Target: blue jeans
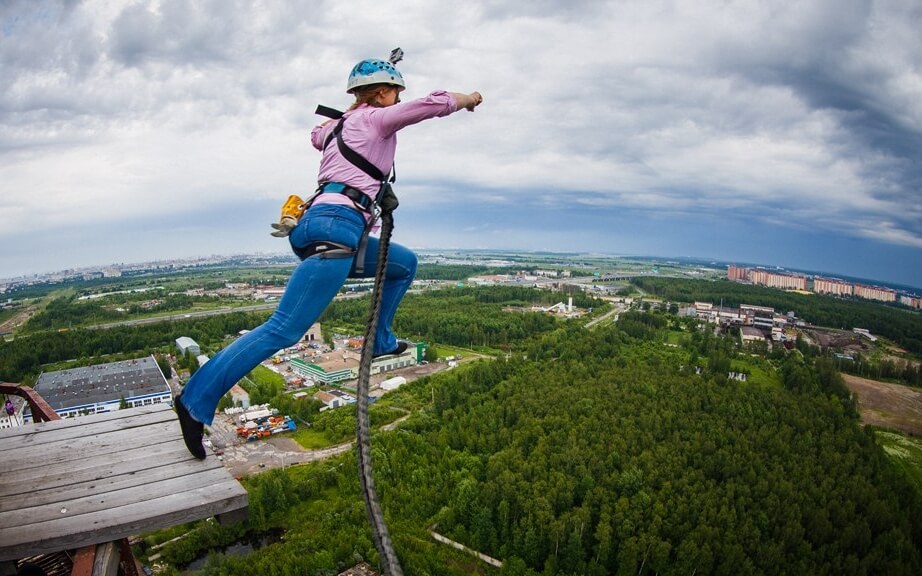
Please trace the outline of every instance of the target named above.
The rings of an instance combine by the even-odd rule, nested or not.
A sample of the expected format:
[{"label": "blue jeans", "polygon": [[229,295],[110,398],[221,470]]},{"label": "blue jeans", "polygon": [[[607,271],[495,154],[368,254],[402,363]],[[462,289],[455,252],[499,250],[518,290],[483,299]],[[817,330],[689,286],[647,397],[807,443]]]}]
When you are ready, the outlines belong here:
[{"label": "blue jeans", "polygon": [[[219,399],[239,380],[276,352],[297,343],[336,295],[347,277],[359,277],[354,270],[354,258],[326,258],[315,256],[302,261],[295,269],[273,315],[263,324],[240,337],[197,370],[182,391],[181,401],[192,416],[200,422],[211,425]],[[365,227],[365,221],[361,214],[347,206],[323,204],[311,207],[290,234],[289,240],[293,248],[301,248],[314,241],[333,241],[356,249]],[[395,350],[398,342],[390,327],[399,304],[412,282],[417,268],[417,257],[409,248],[390,243],[379,319],[375,337],[374,355]],[[363,277],[374,277],[377,267],[378,237],[368,237]]]}]

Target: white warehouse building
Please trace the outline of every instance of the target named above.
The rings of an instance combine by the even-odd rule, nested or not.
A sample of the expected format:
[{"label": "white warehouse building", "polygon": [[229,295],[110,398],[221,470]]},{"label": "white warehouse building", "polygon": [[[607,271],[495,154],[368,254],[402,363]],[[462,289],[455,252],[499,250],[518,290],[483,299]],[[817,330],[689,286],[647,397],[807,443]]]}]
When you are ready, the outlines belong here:
[{"label": "white warehouse building", "polygon": [[201,351],[200,347],[195,340],[186,336],[178,337],[175,342],[180,355],[185,355],[189,352],[195,356],[201,355]]}]

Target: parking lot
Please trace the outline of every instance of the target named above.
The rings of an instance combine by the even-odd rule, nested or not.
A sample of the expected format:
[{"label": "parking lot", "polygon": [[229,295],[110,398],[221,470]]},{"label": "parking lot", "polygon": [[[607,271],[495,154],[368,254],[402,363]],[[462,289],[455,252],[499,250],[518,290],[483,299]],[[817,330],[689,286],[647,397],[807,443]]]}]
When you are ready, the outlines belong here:
[{"label": "parking lot", "polygon": [[[212,453],[209,457],[222,458],[225,465],[235,477],[241,477],[271,469],[326,459],[353,449],[354,441],[320,450],[305,450],[287,435],[282,435],[249,442],[239,437],[236,432],[238,424],[232,416],[217,414],[208,430],[207,439]],[[383,381],[396,376],[403,376],[409,382],[447,368],[447,364],[438,362],[408,367],[382,374],[373,375],[369,380],[370,396],[379,397],[387,392],[377,387]],[[345,382],[347,388],[356,386],[356,381]]]}]

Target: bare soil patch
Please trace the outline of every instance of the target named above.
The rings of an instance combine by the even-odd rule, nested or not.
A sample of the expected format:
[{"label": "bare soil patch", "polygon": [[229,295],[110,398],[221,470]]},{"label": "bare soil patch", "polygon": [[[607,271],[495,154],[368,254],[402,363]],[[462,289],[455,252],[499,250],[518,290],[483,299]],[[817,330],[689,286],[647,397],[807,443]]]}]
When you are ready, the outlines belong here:
[{"label": "bare soil patch", "polygon": [[871,349],[870,343],[859,335],[851,331],[840,330],[828,328],[811,327],[811,328],[801,330],[806,339],[811,343],[824,348],[833,348],[849,352],[865,352]]},{"label": "bare soil patch", "polygon": [[922,389],[871,380],[847,374],[841,374],[848,388],[857,396],[862,423],[895,430],[917,437],[922,437]]},{"label": "bare soil patch", "polygon": [[37,310],[37,306],[31,305],[18,312],[12,317],[0,324],[0,334],[8,333],[12,333],[28,321]]}]

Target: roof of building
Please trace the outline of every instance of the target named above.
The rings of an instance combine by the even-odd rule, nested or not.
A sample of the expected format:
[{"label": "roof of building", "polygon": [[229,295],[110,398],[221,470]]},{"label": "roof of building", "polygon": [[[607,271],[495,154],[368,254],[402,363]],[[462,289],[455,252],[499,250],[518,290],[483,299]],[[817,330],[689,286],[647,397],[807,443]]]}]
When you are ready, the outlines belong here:
[{"label": "roof of building", "polygon": [[317,391],[313,396],[313,398],[319,400],[325,404],[329,404],[338,398],[326,391]]},{"label": "roof of building", "polygon": [[328,391],[318,391],[312,397],[328,405],[332,404],[334,401],[339,400],[348,404],[354,403],[357,399],[355,397],[342,391],[333,389]]},{"label": "roof of building", "polygon": [[170,388],[153,356],[143,358],[45,373],[40,376],[34,388],[55,410],[65,409],[79,406],[153,394],[170,392]]},{"label": "roof of building", "polygon": [[177,338],[175,342],[179,346],[183,348],[195,347],[199,347],[196,341],[190,337],[184,336],[180,336],[182,337]]},{"label": "roof of building", "polygon": [[232,397],[249,397],[248,392],[238,384],[234,384],[229,391]]},{"label": "roof of building", "polygon": [[357,354],[350,351],[342,353],[329,353],[321,355],[308,359],[292,358],[291,363],[297,366],[305,366],[313,364],[319,367],[325,372],[331,372],[346,369],[358,368],[360,360]]}]

